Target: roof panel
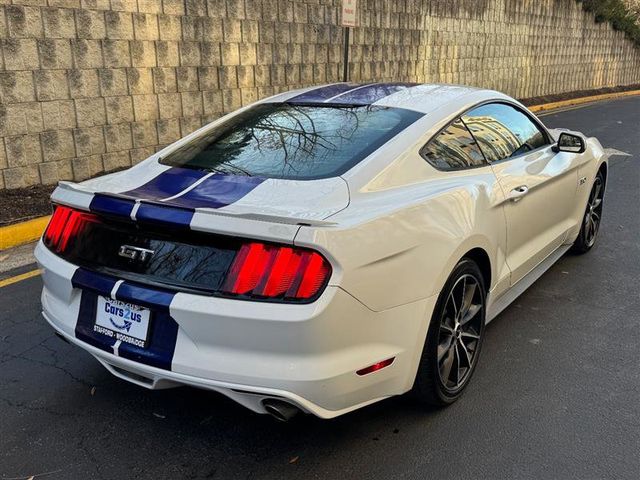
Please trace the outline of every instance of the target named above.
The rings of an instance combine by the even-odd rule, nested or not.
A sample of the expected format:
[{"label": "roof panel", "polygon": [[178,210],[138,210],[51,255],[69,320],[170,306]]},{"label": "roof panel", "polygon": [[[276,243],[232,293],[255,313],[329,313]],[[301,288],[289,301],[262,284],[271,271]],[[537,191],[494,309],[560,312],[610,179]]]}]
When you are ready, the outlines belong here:
[{"label": "roof panel", "polygon": [[291,103],[322,103],[333,97],[337,96],[353,89],[360,87],[362,85],[350,83],[338,83],[323,86],[313,89],[296,96],[289,98],[287,101]]},{"label": "roof panel", "polygon": [[427,113],[470,94],[484,92],[494,94],[498,93],[473,87],[457,85],[441,84],[422,84],[403,82],[392,82],[390,83],[367,83],[363,84],[349,83],[337,83],[284,93],[264,100],[266,102],[287,102],[295,104],[320,104],[324,103],[338,105],[375,105],[402,108]]},{"label": "roof panel", "polygon": [[405,83],[398,82],[394,83],[375,83],[365,84],[343,83],[329,85],[317,88],[289,98],[286,102],[297,104],[316,104],[321,103],[345,105],[370,105],[392,94],[404,89],[418,85],[414,83]]}]

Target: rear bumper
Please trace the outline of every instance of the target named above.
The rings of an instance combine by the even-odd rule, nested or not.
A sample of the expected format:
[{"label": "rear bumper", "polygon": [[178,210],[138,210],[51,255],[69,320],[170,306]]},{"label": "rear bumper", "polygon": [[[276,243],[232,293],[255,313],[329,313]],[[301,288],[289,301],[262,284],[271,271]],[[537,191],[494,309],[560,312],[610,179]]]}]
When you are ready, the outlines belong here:
[{"label": "rear bumper", "polygon": [[[39,243],[35,255],[43,271],[44,288],[42,293],[43,315],[55,330],[72,343],[88,351],[114,375],[144,387],[154,389],[186,385],[218,391],[256,412],[265,413],[262,402],[266,398],[284,399],[304,410],[323,418],[334,417],[389,396],[403,393],[412,387],[427,325],[435,302],[434,297],[380,312],[373,312],[338,287],[329,287],[317,301],[307,305],[291,305],[250,302],[181,293],[172,294],[165,314],[176,326],[170,359],[165,364],[152,361],[143,354],[124,356],[118,349],[103,345],[94,337],[88,343],[79,333],[81,324],[93,321],[94,312],[87,309],[87,298],[96,294],[73,282],[78,267],[60,259]],[[390,357],[396,357],[392,365],[371,375],[357,376],[357,370]],[[148,303],[154,292],[145,288],[144,302],[154,311],[154,305]],[[129,298],[134,304],[139,299]]]}]

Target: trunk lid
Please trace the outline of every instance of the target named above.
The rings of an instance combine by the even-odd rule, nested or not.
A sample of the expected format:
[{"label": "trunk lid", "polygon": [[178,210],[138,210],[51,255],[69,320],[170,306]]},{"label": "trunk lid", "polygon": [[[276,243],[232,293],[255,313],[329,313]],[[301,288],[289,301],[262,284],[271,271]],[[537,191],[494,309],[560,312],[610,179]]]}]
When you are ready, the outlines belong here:
[{"label": "trunk lid", "polygon": [[349,203],[349,191],[346,183],[341,177],[313,180],[285,180],[215,174],[206,171],[164,166],[156,162],[145,162],[130,169],[80,183],[62,182],[51,197],[54,202],[110,216],[131,218],[139,222],[199,231],[291,243],[300,225],[330,225],[325,219],[345,208]]},{"label": "trunk lid", "polygon": [[58,207],[44,239],[47,247],[72,264],[115,277],[174,290],[217,295],[234,259],[249,241],[262,241],[270,244],[291,245],[301,225],[332,225],[325,218],[347,207],[349,203],[349,193],[346,182],[340,177],[315,180],[288,180],[218,175],[189,169],[167,168],[156,164],[154,170],[138,167],[81,183],[61,182],[51,197]]}]

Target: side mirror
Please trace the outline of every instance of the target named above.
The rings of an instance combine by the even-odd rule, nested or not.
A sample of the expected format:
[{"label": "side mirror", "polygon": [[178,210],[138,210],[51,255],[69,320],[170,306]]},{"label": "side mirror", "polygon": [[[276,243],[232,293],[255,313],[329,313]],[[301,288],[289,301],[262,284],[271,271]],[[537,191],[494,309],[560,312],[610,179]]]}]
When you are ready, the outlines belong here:
[{"label": "side mirror", "polygon": [[560,134],[558,142],[552,149],[556,152],[583,153],[586,149],[584,140],[581,136],[569,133],[564,132]]}]

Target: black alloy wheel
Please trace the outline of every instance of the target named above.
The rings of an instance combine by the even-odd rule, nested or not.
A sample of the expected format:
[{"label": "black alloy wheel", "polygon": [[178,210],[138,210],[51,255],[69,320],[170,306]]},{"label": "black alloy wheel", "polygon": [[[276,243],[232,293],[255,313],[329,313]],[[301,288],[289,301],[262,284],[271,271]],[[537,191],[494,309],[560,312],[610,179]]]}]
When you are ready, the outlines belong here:
[{"label": "black alloy wheel", "polygon": [[486,290],[482,274],[478,266],[473,260],[465,258],[457,264],[440,294],[434,310],[413,391],[419,400],[431,405],[444,406],[456,401],[468,384],[478,362],[483,338],[486,310]]},{"label": "black alloy wheel", "polygon": [[595,244],[600,228],[602,216],[604,199],[605,183],[603,172],[601,170],[597,175],[590,193],[582,223],[580,232],[573,246],[573,251],[577,253],[585,253],[591,249]]},{"label": "black alloy wheel", "polygon": [[455,392],[464,385],[472,371],[479,349],[483,318],[482,312],[484,301],[484,296],[479,285],[479,280],[469,273],[458,278],[449,295],[440,323],[437,356],[440,380],[448,392]]}]

